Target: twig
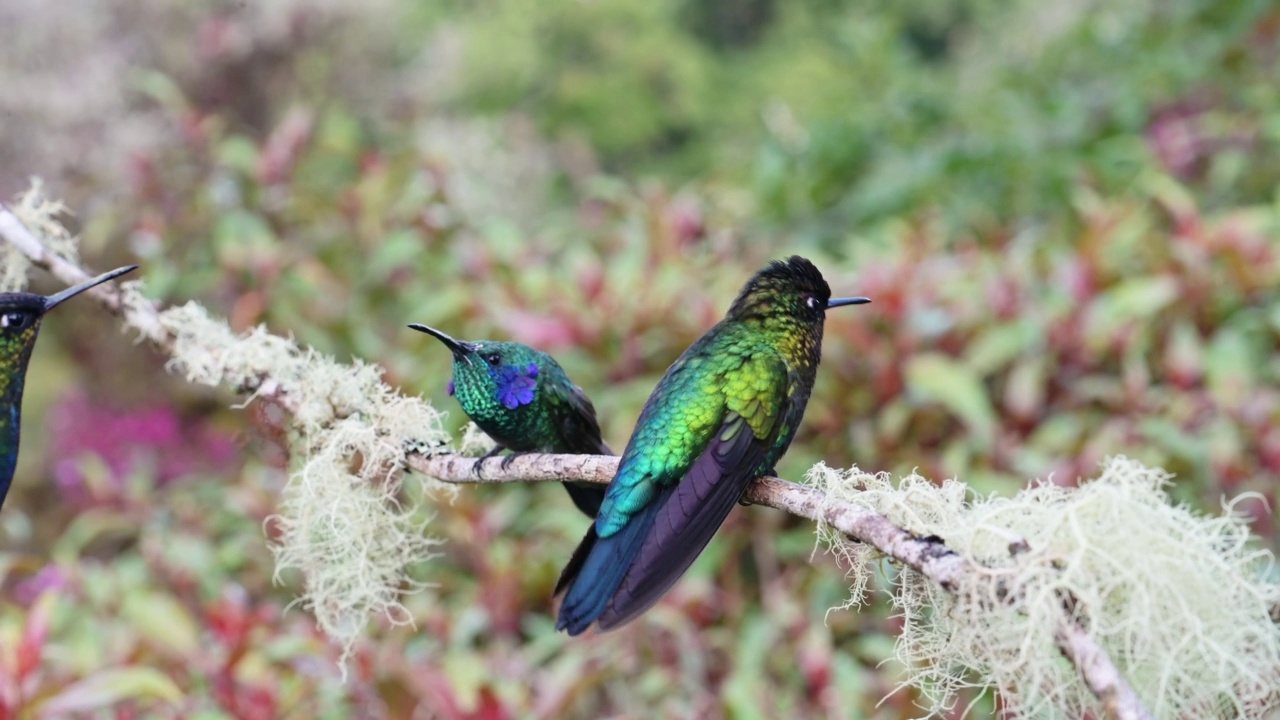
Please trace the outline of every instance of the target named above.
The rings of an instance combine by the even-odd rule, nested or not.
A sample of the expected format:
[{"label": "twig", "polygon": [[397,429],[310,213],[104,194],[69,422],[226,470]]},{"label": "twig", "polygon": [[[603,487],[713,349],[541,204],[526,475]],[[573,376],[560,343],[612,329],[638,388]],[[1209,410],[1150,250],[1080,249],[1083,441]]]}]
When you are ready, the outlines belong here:
[{"label": "twig", "polygon": [[[857,541],[863,542],[955,593],[978,569],[935,538],[918,538],[880,514],[860,506],[835,499],[813,488],[769,476],[754,480],[745,496],[748,501],[829,525]],[[452,454],[428,456],[410,452],[404,461],[410,469],[449,483],[548,481],[569,480],[608,483],[616,473],[618,458],[606,456],[528,454],[513,458],[504,469],[496,459],[483,465],[480,474],[473,472],[479,460]],[[1119,720],[1148,720],[1152,718],[1102,647],[1069,615],[1067,598],[1055,635],[1056,643],[1112,718]],[[74,264],[50,253],[6,206],[0,205],[0,235],[33,262],[71,286],[91,276]],[[124,303],[118,291],[92,292],[104,307],[125,317],[133,325],[155,330],[144,334],[161,351],[171,355],[175,337],[161,326],[156,308],[150,303]],[[294,403],[268,378],[263,378],[254,395],[279,403],[285,410],[294,410]]]}]

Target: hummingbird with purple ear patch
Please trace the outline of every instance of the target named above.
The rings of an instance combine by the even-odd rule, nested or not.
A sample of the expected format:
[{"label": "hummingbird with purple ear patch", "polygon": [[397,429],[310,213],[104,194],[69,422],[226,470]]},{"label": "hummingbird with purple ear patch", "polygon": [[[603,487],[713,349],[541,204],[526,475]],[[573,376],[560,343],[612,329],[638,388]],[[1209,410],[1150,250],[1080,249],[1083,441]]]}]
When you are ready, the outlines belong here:
[{"label": "hummingbird with purple ear patch", "polygon": [[[498,444],[485,458],[507,449],[515,453],[503,459],[503,468],[518,454],[532,452],[613,455],[612,451],[603,441],[593,405],[581,388],[574,384],[552,356],[520,343],[492,341],[461,341],[427,325],[409,324],[410,328],[433,336],[448,348],[453,356],[453,376],[448,385],[448,392],[455,397],[468,417]],[[565,487],[574,503],[588,517],[594,518],[604,497],[605,486],[591,483],[567,482]]]},{"label": "hummingbird with purple ear patch", "polygon": [[871,302],[865,297],[833,298],[827,282],[809,259],[794,256],[761,269],[746,283],[724,319],[697,340],[668,369],[645,404],[597,516],[562,573],[555,594],[565,591],[556,628],[578,636],[594,623],[602,630],[614,629],[634,619],[658,601],[696,559],[755,477],[769,474],[794,438],[814,385],[828,309]]},{"label": "hummingbird with purple ear patch", "polygon": [[20,415],[26,371],[37,337],[43,316],[64,301],[84,291],[134,270],[137,266],[131,265],[108,272],[48,297],[26,292],[0,293],[0,506],[2,506],[11,485],[16,467],[20,441]]}]

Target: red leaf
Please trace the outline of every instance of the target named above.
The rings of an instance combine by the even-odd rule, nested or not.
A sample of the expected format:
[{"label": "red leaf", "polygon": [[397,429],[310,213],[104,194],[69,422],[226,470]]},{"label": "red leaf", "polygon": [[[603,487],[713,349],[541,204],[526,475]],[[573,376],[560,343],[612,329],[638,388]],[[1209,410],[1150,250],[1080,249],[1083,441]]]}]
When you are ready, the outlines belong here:
[{"label": "red leaf", "polygon": [[48,635],[50,617],[57,595],[51,591],[42,593],[32,606],[27,618],[22,637],[17,648],[16,657],[16,675],[20,683],[31,675],[39,667],[43,648]]}]

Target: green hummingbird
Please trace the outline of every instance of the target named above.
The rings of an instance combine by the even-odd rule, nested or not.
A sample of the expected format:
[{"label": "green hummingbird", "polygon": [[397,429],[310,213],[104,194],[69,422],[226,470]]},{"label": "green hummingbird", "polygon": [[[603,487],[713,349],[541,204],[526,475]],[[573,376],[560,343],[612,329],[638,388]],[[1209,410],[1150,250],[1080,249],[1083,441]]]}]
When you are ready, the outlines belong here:
[{"label": "green hummingbird", "polygon": [[2,506],[11,485],[16,466],[20,442],[20,421],[22,398],[27,368],[37,337],[43,316],[62,302],[91,288],[134,270],[138,266],[130,265],[106,273],[48,297],[26,292],[0,293],[0,506]]},{"label": "green hummingbird", "polygon": [[[485,458],[507,449],[517,454],[531,452],[614,455],[612,450],[603,442],[594,407],[582,389],[574,384],[552,356],[520,343],[493,341],[461,341],[427,325],[409,324],[410,328],[429,334],[445,345],[453,354],[453,376],[448,385],[448,394],[455,396],[466,415],[498,444]],[[597,484],[569,482],[564,485],[575,505],[589,517],[594,518],[604,497],[605,487]],[[514,458],[514,453],[503,460],[503,468]]]},{"label": "green hummingbird", "polygon": [[682,576],[711,538],[754,478],[773,473],[774,464],[785,453],[800,423],[815,380],[826,312],[830,308],[871,302],[863,297],[831,299],[830,287],[810,260],[794,256],[768,265],[747,282],[723,319],[694,343],[667,370],[643,408],[596,519],[562,573],[555,592],[567,589],[556,627],[577,636],[595,622],[602,631],[620,627],[648,609]]}]

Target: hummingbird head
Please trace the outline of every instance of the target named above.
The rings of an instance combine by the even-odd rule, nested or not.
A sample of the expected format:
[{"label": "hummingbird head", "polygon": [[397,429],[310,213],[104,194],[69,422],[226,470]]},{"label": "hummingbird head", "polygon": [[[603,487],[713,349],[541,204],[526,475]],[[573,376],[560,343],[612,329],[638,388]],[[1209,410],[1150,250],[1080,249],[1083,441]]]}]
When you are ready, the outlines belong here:
[{"label": "hummingbird head", "polygon": [[42,319],[45,314],[66,300],[87,290],[136,269],[137,265],[130,265],[106,273],[50,296],[44,296],[27,292],[0,293],[0,373],[9,374],[23,372],[35,342]]},{"label": "hummingbird head", "polygon": [[42,318],[47,309],[45,296],[29,293],[0,293],[0,368],[0,372],[23,369],[34,345]]},{"label": "hummingbird head", "polygon": [[755,274],[745,285],[729,310],[728,318],[737,320],[757,318],[767,321],[773,319],[785,321],[789,325],[797,323],[821,326],[828,308],[869,303],[870,299],[863,297],[831,298],[831,289],[820,272],[807,258],[792,256],[784,260],[776,260]]},{"label": "hummingbird head", "polygon": [[449,395],[455,395],[466,413],[479,423],[488,415],[501,413],[503,409],[510,410],[533,403],[541,369],[543,354],[526,345],[513,342],[485,341],[459,341],[436,329],[420,324],[410,324],[410,328],[432,335],[448,347],[453,354],[453,377],[448,386]]}]

